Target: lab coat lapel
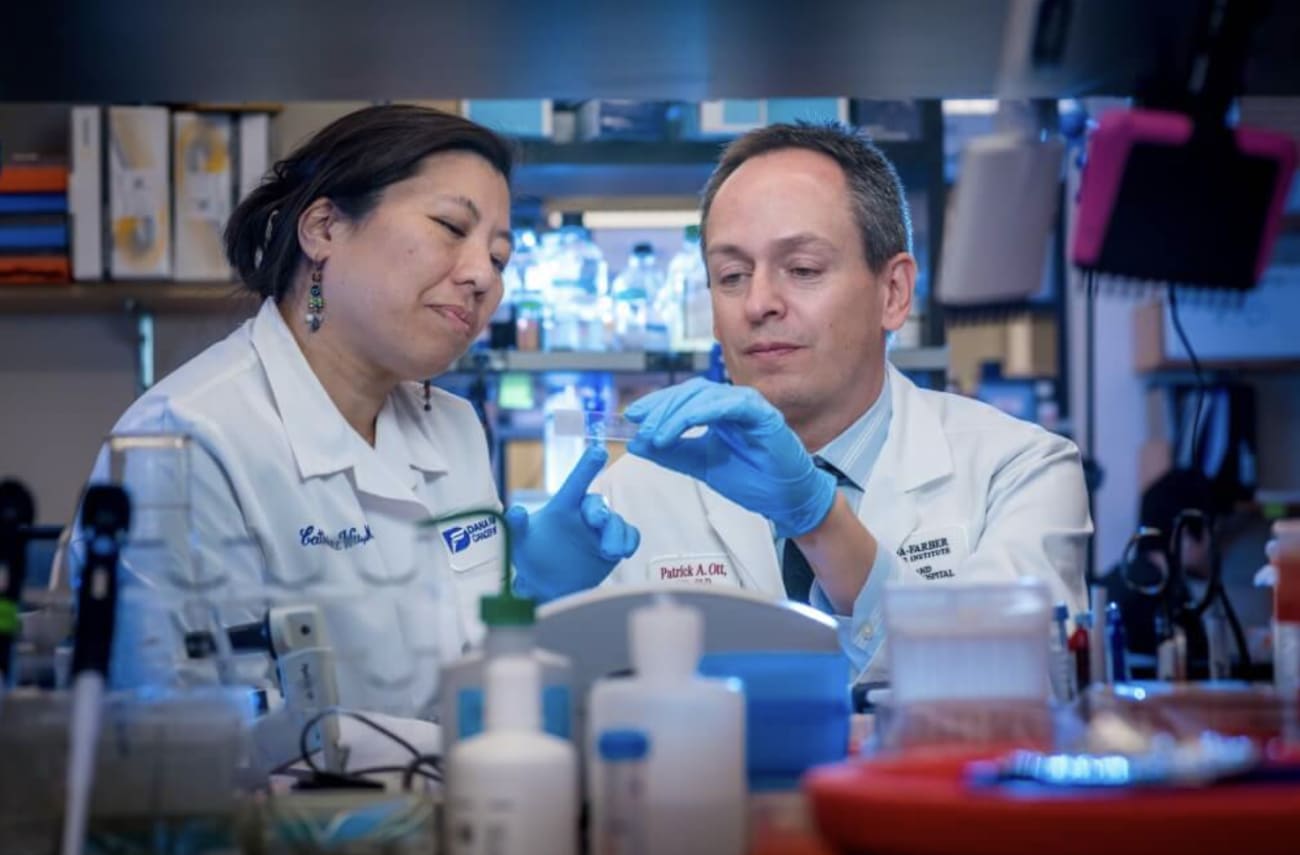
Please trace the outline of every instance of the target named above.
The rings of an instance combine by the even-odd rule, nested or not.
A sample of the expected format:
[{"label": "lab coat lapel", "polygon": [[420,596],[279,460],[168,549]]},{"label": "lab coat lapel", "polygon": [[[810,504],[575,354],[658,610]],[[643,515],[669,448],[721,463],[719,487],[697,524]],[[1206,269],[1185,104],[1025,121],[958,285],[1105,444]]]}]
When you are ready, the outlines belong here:
[{"label": "lab coat lapel", "polygon": [[715,492],[702,483],[696,482],[695,486],[704,508],[706,521],[734,563],[744,588],[775,595],[784,592],[770,524],[764,517],[746,510]]},{"label": "lab coat lapel", "polygon": [[890,365],[893,415],[886,440],[877,463],[867,483],[858,516],[883,548],[896,552],[920,524],[920,511],[917,492],[921,487],[951,475],[953,471],[950,447],[938,416],[930,407],[914,384]]}]

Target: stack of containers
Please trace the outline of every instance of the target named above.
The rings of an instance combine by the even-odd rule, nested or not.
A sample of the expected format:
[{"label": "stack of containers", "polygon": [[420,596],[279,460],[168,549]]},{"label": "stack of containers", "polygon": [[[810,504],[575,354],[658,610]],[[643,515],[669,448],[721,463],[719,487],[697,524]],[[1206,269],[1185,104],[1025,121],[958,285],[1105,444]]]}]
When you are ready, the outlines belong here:
[{"label": "stack of containers", "polygon": [[877,717],[877,734],[881,747],[900,748],[939,743],[989,744],[1006,742],[1050,748],[1053,740],[1049,676],[1049,643],[1053,604],[1046,584],[1028,579],[1006,584],[933,585],[900,585],[887,587],[884,604],[891,682],[889,702]]},{"label": "stack of containers", "polygon": [[68,169],[63,165],[0,164],[0,282],[67,282],[70,278],[68,251],[69,238],[67,193],[68,185]]}]

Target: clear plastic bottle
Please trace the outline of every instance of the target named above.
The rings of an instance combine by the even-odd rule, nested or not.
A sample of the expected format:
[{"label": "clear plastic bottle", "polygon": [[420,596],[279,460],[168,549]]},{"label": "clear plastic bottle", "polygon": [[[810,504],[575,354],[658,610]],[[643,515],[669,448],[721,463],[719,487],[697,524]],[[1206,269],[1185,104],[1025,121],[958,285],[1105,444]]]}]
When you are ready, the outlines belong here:
[{"label": "clear plastic bottle", "polygon": [[673,339],[673,349],[691,351],[709,351],[713,345],[712,308],[707,271],[702,255],[699,227],[692,225],[685,228],[683,245],[669,263],[666,293],[670,297],[674,307],[671,312],[664,310]]},{"label": "clear plastic bottle", "polygon": [[548,392],[544,405],[543,442],[543,473],[544,487],[548,495],[553,495],[565,481],[584,452],[586,441],[583,436],[562,436],[555,428],[555,411],[564,410],[615,412],[617,399],[612,378],[609,374],[590,372],[579,374],[551,374],[547,376]]},{"label": "clear plastic bottle", "polygon": [[615,334],[620,347],[625,350],[667,350],[670,346],[668,326],[658,312],[660,296],[665,286],[665,274],[657,259],[651,243],[641,242],[634,246],[625,270],[615,279],[613,287],[614,317]]},{"label": "clear plastic bottle", "polygon": [[589,232],[572,217],[566,214],[566,223],[558,231],[543,236],[544,261],[548,275],[548,290],[553,314],[547,350],[604,350],[607,346],[604,318],[609,295],[608,268],[601,250],[591,241]]},{"label": "clear plastic bottle", "polygon": [[508,313],[513,308],[516,327],[516,345],[519,350],[534,351],[542,349],[544,341],[544,331],[547,324],[547,295],[544,283],[544,273],[540,269],[540,254],[537,236],[530,228],[515,231],[515,241],[510,263],[503,276],[505,290],[500,311]]}]

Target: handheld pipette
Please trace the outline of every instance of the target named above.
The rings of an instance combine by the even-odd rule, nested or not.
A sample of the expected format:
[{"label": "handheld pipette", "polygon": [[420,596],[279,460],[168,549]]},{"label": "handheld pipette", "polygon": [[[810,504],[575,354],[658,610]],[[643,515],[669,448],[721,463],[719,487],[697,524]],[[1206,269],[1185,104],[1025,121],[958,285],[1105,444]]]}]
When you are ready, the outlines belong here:
[{"label": "handheld pipette", "polygon": [[86,832],[103,698],[113,638],[117,590],[117,567],[121,544],[129,528],[130,504],[126,493],[120,486],[96,485],[87,489],[82,505],[82,527],[87,536],[86,563],[81,575],[78,594],[78,609],[72,661],[72,699],[66,806],[62,846],[62,855],[81,855]]}]

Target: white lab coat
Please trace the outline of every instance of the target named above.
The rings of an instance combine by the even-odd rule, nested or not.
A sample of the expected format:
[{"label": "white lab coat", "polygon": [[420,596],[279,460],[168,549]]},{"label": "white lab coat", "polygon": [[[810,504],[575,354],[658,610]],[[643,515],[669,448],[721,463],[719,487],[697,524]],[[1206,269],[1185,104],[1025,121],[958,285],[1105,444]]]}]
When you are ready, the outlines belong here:
[{"label": "white lab coat", "polygon": [[[176,432],[193,436],[192,478],[129,470],[125,481],[136,505],[133,538],[124,555],[123,596],[110,678],[116,685],[134,685],[180,675],[181,682],[203,679],[204,667],[185,659],[178,631],[203,625],[214,605],[225,623],[260,618],[267,604],[314,602],[321,605],[330,642],[335,650],[342,704],[406,717],[427,712],[435,689],[438,659],[459,655],[465,644],[482,638],[477,598],[499,585],[502,537],[488,517],[439,526],[430,541],[417,550],[415,522],[430,517],[476,508],[500,509],[482,428],[468,403],[436,388],[426,413],[419,384],[404,384],[390,395],[378,416],[375,446],[370,446],[347,424],[317,380],[272,301],[265,302],[257,316],[158,383],[126,411],[113,432]],[[191,549],[182,533],[184,516],[148,507],[148,496],[165,494],[160,483],[191,483]],[[105,480],[110,467],[102,450],[91,480]],[[162,525],[165,547],[154,548],[142,538]]]},{"label": "white lab coat", "polygon": [[[1092,530],[1079,454],[1072,442],[976,401],[951,394],[922,390],[891,366],[892,419],[880,457],[866,485],[858,515],[885,551],[889,584],[1011,580],[1030,576],[1046,581],[1055,600],[1066,602],[1073,612],[1085,607],[1085,547]],[[703,483],[628,454],[603,474],[594,485],[611,507],[641,531],[639,551],[616,567],[609,582],[730,584],[780,597],[785,591],[770,522],[724,498]],[[879,598],[855,603],[854,615],[841,617],[841,644],[864,680],[887,679],[886,657],[870,641],[884,630]],[[867,650],[877,650],[868,664]]]}]

